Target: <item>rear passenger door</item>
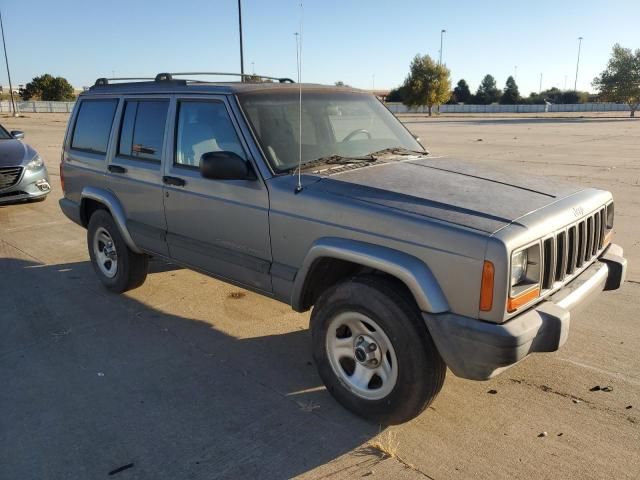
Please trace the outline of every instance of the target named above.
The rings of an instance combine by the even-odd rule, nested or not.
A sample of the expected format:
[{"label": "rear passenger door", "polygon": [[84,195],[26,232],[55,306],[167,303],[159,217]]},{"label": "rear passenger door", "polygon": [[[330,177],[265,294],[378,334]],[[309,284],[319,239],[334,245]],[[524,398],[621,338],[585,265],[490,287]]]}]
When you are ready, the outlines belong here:
[{"label": "rear passenger door", "polygon": [[[272,290],[270,277],[271,253],[268,217],[268,192],[250,155],[247,146],[224,96],[208,96],[204,98],[177,98],[172,132],[173,156],[165,164],[165,211],[167,222],[167,240],[171,257],[182,262],[228,280],[268,292]],[[205,179],[200,174],[199,167],[201,154],[214,151],[232,151],[250,163],[256,174],[256,180],[217,180]]]},{"label": "rear passenger door", "polygon": [[170,97],[130,97],[123,99],[116,115],[119,119],[117,136],[113,149],[113,154],[107,169],[109,187],[116,195],[124,207],[127,217],[127,227],[136,245],[144,250],[162,255],[169,256],[165,237],[166,229],[163,200],[162,163],[167,151],[166,142],[167,121],[170,105]]}]

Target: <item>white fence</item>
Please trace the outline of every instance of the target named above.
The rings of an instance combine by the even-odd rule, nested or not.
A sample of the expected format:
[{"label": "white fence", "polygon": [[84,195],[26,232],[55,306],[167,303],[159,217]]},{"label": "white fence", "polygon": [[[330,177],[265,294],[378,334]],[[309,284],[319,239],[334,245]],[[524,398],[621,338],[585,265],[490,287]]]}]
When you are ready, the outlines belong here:
[{"label": "white fence", "polygon": [[[628,104],[604,103],[583,103],[581,104],[552,104],[548,106],[548,110],[546,110],[547,105],[502,105],[498,104],[484,105],[440,105],[440,113],[536,113],[548,111],[549,112],[593,112],[630,111]],[[386,103],[387,107],[394,113],[428,113],[428,107],[409,108],[401,103]],[[432,109],[435,113],[436,108]]]},{"label": "white fence", "polygon": [[[502,105],[498,104],[484,105],[440,105],[440,113],[524,113],[557,112],[595,112],[628,111],[630,107],[626,104],[604,103],[585,103],[581,104],[553,104],[548,106],[548,110],[545,110],[546,105]],[[16,103],[19,113],[71,113],[75,102],[35,101],[21,101]],[[395,113],[428,113],[427,107],[409,108],[401,103],[386,103],[390,110]],[[0,112],[11,112],[10,102],[3,100],[0,104]]]},{"label": "white fence", "polygon": [[[18,112],[23,113],[70,113],[72,110],[75,102],[40,101],[17,101],[16,105]],[[0,112],[12,112],[11,104],[9,101],[2,101],[0,104]]]}]

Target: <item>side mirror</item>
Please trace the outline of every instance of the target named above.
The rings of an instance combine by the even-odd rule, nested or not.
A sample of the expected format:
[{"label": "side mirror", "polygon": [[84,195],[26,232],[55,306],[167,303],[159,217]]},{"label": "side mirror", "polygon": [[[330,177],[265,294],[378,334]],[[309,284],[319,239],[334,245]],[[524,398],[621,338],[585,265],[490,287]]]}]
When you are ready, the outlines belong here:
[{"label": "side mirror", "polygon": [[14,130],[10,132],[11,135],[14,139],[21,140],[24,138],[24,132],[22,131]]},{"label": "side mirror", "polygon": [[201,176],[208,179],[227,180],[254,180],[256,177],[248,161],[245,160],[235,153],[230,151],[218,151],[216,152],[207,152],[201,156],[200,170]]}]

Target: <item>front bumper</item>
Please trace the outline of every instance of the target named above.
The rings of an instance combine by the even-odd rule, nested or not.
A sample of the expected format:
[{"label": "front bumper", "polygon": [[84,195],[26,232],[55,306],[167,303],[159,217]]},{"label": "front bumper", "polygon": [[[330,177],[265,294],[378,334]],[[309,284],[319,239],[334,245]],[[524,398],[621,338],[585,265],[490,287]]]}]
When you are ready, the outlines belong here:
[{"label": "front bumper", "polygon": [[453,314],[423,314],[424,319],[438,349],[448,366],[456,376],[474,380],[486,380],[498,374],[534,352],[551,352],[557,350],[567,341],[571,315],[589,303],[603,290],[614,290],[621,286],[625,278],[627,261],[623,256],[623,249],[617,245],[610,245],[598,260],[558,292],[530,309],[502,324],[495,324]]},{"label": "front bumper", "polygon": [[20,201],[32,200],[44,197],[50,193],[51,187],[46,167],[43,166],[41,169],[33,172],[23,169],[21,176],[17,183],[10,187],[0,190],[0,204],[12,203]]}]

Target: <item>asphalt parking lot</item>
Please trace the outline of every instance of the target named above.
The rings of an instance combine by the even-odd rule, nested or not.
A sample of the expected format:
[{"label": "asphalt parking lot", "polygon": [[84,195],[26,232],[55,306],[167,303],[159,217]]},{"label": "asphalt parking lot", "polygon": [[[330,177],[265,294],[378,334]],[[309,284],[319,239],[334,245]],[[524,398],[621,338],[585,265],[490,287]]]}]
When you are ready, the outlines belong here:
[{"label": "asphalt parking lot", "polygon": [[84,232],[60,213],[58,164],[67,115],[58,114],[28,114],[23,118],[0,117],[5,128],[25,130],[26,138],[46,159],[54,190],[45,202],[0,207],[0,479],[177,478],[435,478],[640,478],[640,124],[621,115],[565,118],[481,117],[402,117],[433,153],[609,189],[616,199],[615,242],[623,245],[629,264],[628,281],[620,291],[603,293],[587,310],[572,319],[569,341],[558,353],[534,355],[490,382],[462,381],[449,373],[441,394],[424,414],[407,424],[383,430],[346,412],[324,390],[311,359],[308,314],[296,314],[285,305],[163,262],[152,261],[152,271],[143,287],[119,297],[103,290],[89,264]]}]

